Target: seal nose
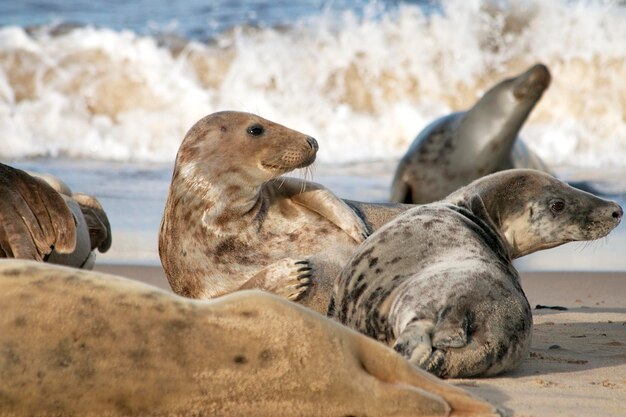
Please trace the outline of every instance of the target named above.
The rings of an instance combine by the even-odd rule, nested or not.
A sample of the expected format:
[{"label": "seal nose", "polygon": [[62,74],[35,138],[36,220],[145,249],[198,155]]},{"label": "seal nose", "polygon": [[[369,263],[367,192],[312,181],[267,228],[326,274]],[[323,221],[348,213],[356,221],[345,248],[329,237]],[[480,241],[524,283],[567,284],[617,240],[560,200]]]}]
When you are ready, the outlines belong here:
[{"label": "seal nose", "polygon": [[318,142],[312,137],[307,137],[307,142],[309,146],[312,150],[316,151],[319,149]]},{"label": "seal nose", "polygon": [[530,83],[533,84],[535,83],[540,84],[546,87],[550,84],[551,78],[550,73],[547,67],[543,64],[540,63],[533,66],[530,71],[529,80]]},{"label": "seal nose", "polygon": [[623,215],[623,210],[621,206],[617,205],[617,208],[612,212],[612,216],[616,221],[620,221]]}]

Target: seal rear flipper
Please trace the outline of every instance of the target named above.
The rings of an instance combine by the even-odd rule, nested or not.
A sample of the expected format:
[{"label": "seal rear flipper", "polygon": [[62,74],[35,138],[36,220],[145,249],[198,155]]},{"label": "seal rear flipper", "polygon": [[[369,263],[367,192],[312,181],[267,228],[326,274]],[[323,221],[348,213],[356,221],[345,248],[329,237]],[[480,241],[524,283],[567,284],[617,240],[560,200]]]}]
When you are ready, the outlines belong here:
[{"label": "seal rear flipper", "polygon": [[[71,252],[74,248],[76,240],[76,230],[73,216],[60,194],[53,189],[44,181],[29,175],[23,171],[0,163],[0,190],[3,197],[2,211],[5,254],[11,252],[13,256],[29,259],[41,260],[44,256],[50,253],[53,247],[65,253]],[[8,247],[13,245],[12,250]]]},{"label": "seal rear flipper", "polygon": [[397,387],[405,385],[422,389],[426,391],[441,397],[451,407],[449,416],[496,416],[501,415],[492,405],[455,386],[448,384],[416,367],[380,343],[370,338],[362,338],[359,347],[359,359],[364,369],[375,378]]},{"label": "seal rear flipper", "polygon": [[88,226],[92,250],[98,248],[99,252],[104,253],[110,249],[112,241],[111,227],[107,215],[99,201],[95,197],[81,193],[75,193],[71,196],[79,205]]},{"label": "seal rear flipper", "polygon": [[29,230],[26,226],[22,218],[16,219],[15,207],[7,200],[2,200],[0,203],[0,258],[12,258],[29,259],[41,261],[43,255],[37,247]]},{"label": "seal rear flipper", "polygon": [[7,167],[13,171],[10,177],[21,204],[27,206],[37,221],[27,221],[26,225],[33,234],[33,238],[42,254],[49,254],[52,246],[59,253],[67,254],[74,251],[77,237],[76,224],[70,209],[66,204],[64,198],[68,197],[53,187],[58,185],[63,192],[69,188],[59,180],[60,185],[56,184],[50,185],[47,181],[55,177],[48,175],[49,179],[38,175],[33,176],[21,170]]},{"label": "seal rear flipper", "polygon": [[76,233],[76,242],[74,250],[70,253],[61,253],[55,249],[48,255],[47,262],[51,263],[79,268],[85,268],[88,264],[93,266],[93,262],[88,262],[95,259],[90,256],[92,254],[88,227],[79,205],[72,197],[61,194],[62,197],[71,211],[74,221]]},{"label": "seal rear flipper", "polygon": [[[517,348],[510,348],[508,341],[501,341],[480,337],[474,337],[465,345],[458,348],[451,347],[449,348],[435,349],[425,365],[426,370],[442,378],[466,378],[496,375],[507,370],[514,369],[525,356],[520,354]],[[512,357],[518,358],[512,361]]]},{"label": "seal rear flipper", "polygon": [[449,307],[441,311],[439,314],[438,320],[433,330],[432,342],[434,347],[439,349],[452,348],[459,348],[467,345],[470,337],[471,329],[473,325],[473,316],[470,310],[463,307],[463,304],[456,304],[452,307]]}]

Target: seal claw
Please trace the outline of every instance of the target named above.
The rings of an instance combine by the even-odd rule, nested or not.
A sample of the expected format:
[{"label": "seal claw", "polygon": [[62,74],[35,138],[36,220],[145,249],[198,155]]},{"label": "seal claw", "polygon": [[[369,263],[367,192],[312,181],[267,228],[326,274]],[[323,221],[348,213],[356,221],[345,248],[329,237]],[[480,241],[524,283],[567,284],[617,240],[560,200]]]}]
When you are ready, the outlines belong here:
[{"label": "seal claw", "polygon": [[434,325],[431,320],[416,320],[407,326],[405,330],[399,336],[394,345],[394,349],[402,355],[406,357],[412,363],[417,366],[424,367],[431,355],[432,351],[431,333],[433,329]]},{"label": "seal claw", "polygon": [[445,366],[445,352],[442,350],[436,349],[430,356],[427,361],[424,365],[423,368],[429,372],[437,376],[442,378],[446,376]]}]

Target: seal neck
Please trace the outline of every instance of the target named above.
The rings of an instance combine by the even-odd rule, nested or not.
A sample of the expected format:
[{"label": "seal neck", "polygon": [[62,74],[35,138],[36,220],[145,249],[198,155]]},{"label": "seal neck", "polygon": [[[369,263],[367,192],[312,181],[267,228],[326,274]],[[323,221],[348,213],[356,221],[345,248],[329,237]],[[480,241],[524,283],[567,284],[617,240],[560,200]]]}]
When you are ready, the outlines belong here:
[{"label": "seal neck", "polygon": [[170,195],[176,190],[185,195],[187,202],[200,201],[205,210],[205,214],[214,217],[222,216],[227,212],[229,218],[236,218],[249,215],[260,207],[259,201],[263,196],[262,190],[264,185],[263,183],[256,185],[255,180],[241,171],[225,172],[217,177],[216,175],[206,176],[197,167],[188,165],[174,171]]},{"label": "seal neck", "polygon": [[484,205],[479,195],[472,195],[469,199],[460,201],[456,204],[448,204],[449,208],[467,218],[473,226],[472,228],[505,264],[510,264],[512,257],[511,247],[501,232],[499,227],[493,220]]},{"label": "seal neck", "polygon": [[519,131],[538,100],[528,98],[520,100],[514,97],[513,90],[515,85],[509,81],[504,85],[500,84],[489,91],[469,110],[465,114],[460,122],[465,131],[474,132],[472,140],[465,143],[462,149],[467,150],[468,146],[474,146],[474,153],[477,157],[484,154],[484,163],[491,161],[497,162],[501,160],[503,156],[510,154],[512,150]]}]

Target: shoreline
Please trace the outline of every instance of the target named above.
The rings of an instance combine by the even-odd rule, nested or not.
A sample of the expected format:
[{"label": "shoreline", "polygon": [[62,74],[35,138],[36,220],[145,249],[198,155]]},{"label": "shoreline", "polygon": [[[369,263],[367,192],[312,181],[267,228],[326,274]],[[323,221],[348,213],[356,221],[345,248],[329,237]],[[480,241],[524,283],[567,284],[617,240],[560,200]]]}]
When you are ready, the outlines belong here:
[{"label": "shoreline", "polygon": [[[522,286],[532,308],[537,304],[555,306],[586,307],[599,306],[623,309],[626,316],[626,271],[519,271],[521,279]],[[133,279],[165,290],[171,291],[162,267],[158,264],[148,263],[106,262],[96,264],[93,270]]]}]

